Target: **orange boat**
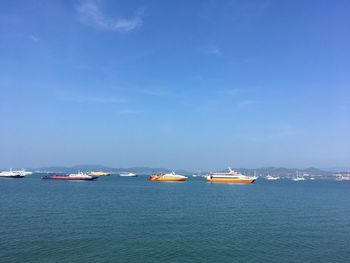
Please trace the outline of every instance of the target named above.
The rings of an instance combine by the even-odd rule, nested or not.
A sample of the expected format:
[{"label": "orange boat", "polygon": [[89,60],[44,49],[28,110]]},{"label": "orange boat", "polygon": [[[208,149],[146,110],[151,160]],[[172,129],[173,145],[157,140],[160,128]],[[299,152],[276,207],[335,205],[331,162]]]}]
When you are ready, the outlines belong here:
[{"label": "orange boat", "polygon": [[246,176],[234,171],[230,168],[228,173],[212,173],[207,176],[207,181],[212,182],[224,183],[228,183],[247,184],[254,183],[256,179],[256,177],[252,177]]},{"label": "orange boat", "polygon": [[186,176],[178,175],[173,172],[171,173],[162,173],[158,175],[151,175],[149,178],[150,181],[186,181],[187,179],[187,177]]}]

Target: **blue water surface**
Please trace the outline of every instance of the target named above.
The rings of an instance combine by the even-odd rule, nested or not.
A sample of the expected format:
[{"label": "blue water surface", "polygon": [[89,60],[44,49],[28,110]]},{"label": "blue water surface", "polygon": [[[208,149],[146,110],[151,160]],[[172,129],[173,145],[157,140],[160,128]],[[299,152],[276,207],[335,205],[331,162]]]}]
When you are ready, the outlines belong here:
[{"label": "blue water surface", "polygon": [[39,175],[33,175],[22,179],[0,179],[0,262],[34,262],[38,263],[69,262],[244,262],[348,262],[350,258],[350,183],[324,180],[294,182],[289,180],[269,181],[260,180],[250,185],[218,184],[205,182],[202,178],[189,178],[188,182],[169,183],[148,181],[146,176],[131,178],[112,176],[99,178],[95,181],[67,181],[41,180]]}]

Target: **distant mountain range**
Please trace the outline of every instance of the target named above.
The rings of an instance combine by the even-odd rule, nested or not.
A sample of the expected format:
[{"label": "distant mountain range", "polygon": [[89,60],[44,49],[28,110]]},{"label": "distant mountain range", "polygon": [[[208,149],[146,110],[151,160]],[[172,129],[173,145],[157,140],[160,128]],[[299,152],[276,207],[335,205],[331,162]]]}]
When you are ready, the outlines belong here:
[{"label": "distant mountain range", "polygon": [[[58,166],[48,167],[44,167],[29,169],[28,170],[44,172],[68,173],[70,173],[79,171],[83,172],[98,171],[104,171],[109,172],[113,174],[117,174],[125,172],[132,172],[138,174],[151,174],[165,172],[171,172],[172,170],[165,168],[160,168],[142,167],[120,168],[114,168],[106,166],[100,165],[78,165],[70,167]],[[176,170],[177,173],[190,174],[188,171],[178,170]]]},{"label": "distant mountain range", "polygon": [[344,167],[334,167],[324,168],[323,170],[329,171],[332,172],[348,172],[350,171],[350,167],[346,167],[342,166]]},{"label": "distant mountain range", "polygon": [[333,172],[327,171],[312,167],[304,169],[291,168],[277,167],[263,167],[265,168],[251,169],[244,169],[246,168],[236,169],[236,170],[244,174],[251,175],[255,174],[259,176],[264,176],[268,175],[286,177],[291,177],[296,175],[297,174],[302,175],[306,174],[316,176],[331,176],[335,173]]},{"label": "distant mountain range", "polygon": [[[100,165],[77,165],[72,167],[58,166],[45,167],[33,168],[27,168],[31,171],[44,172],[69,173],[80,171],[82,172],[99,171],[104,171],[109,172],[113,174],[118,174],[124,172],[130,172],[147,175],[157,173],[166,172],[170,172],[173,170],[166,168],[138,167],[122,168],[116,168]],[[331,176],[337,172],[341,172],[346,171],[341,169],[337,171],[335,170],[324,170],[312,167],[304,169],[291,168],[275,167],[265,167],[261,168],[254,169],[240,168],[233,168],[237,171],[247,175],[253,175],[262,176],[271,175],[275,176],[288,177],[295,176],[297,173],[301,175],[306,174],[317,176]],[[174,172],[181,174],[188,175],[196,174],[198,173],[190,171],[182,170],[174,170]],[[203,171],[199,174],[206,174],[213,171]],[[224,169],[223,171],[228,171]]]}]

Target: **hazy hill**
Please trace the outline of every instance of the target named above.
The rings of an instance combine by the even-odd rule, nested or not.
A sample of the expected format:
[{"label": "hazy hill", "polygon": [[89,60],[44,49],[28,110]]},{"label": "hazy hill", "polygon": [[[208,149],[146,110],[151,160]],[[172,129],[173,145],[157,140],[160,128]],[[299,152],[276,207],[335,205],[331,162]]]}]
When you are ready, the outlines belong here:
[{"label": "hazy hill", "polygon": [[[104,171],[109,172],[113,174],[118,174],[124,172],[131,172],[139,174],[145,174],[145,175],[164,172],[171,172],[172,170],[167,168],[142,167],[116,168],[100,165],[77,165],[70,167],[58,166],[48,167],[44,167],[29,169],[28,170],[47,172],[68,173],[77,172]],[[290,177],[294,176],[298,173],[302,175],[303,174],[308,174],[316,176],[332,176],[333,172],[331,172],[312,167],[304,169],[291,168],[277,167],[265,167],[261,168],[254,169],[240,168],[233,168],[236,170],[246,175],[251,175],[264,176],[269,175],[285,177]],[[191,175],[198,172],[187,171],[185,170],[173,170],[178,173],[186,175]],[[213,171],[204,171],[200,174],[206,174]],[[227,171],[227,169],[224,169],[220,171]]]}]

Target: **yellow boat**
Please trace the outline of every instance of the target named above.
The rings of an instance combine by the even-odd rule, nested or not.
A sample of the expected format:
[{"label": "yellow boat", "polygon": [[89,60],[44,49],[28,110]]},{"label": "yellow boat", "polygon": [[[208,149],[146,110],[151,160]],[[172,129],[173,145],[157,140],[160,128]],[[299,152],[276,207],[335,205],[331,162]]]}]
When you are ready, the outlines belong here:
[{"label": "yellow boat", "polygon": [[187,177],[186,176],[178,175],[173,172],[171,173],[162,173],[158,175],[151,175],[149,178],[150,181],[186,181],[187,179]]},{"label": "yellow boat", "polygon": [[207,181],[209,182],[228,183],[247,184],[254,183],[256,179],[256,177],[252,177],[246,176],[234,171],[229,168],[229,172],[225,173],[212,173],[207,176]]},{"label": "yellow boat", "polygon": [[88,174],[91,176],[108,176],[111,174],[106,172],[100,171],[93,171]]}]

